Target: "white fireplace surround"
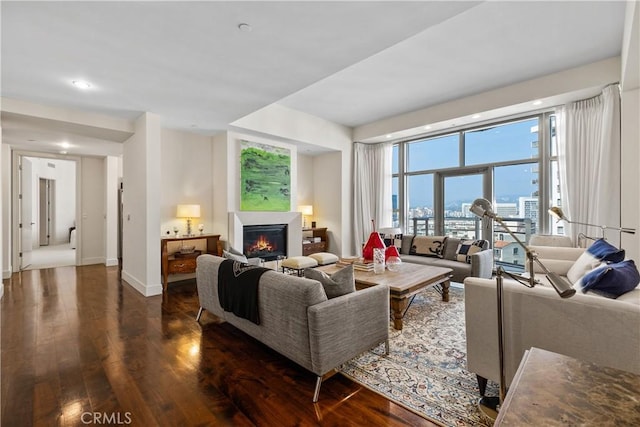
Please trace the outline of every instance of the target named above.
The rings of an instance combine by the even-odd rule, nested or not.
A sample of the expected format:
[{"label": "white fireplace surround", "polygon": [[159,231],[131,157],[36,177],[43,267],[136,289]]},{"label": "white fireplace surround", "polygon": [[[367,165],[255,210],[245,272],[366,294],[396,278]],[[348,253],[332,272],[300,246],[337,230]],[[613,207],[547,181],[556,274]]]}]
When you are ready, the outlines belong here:
[{"label": "white fireplace surround", "polygon": [[287,256],[289,257],[302,255],[302,215],[298,212],[229,212],[229,242],[232,247],[238,250],[242,250],[243,246],[243,226],[248,225],[262,225],[287,224]]}]

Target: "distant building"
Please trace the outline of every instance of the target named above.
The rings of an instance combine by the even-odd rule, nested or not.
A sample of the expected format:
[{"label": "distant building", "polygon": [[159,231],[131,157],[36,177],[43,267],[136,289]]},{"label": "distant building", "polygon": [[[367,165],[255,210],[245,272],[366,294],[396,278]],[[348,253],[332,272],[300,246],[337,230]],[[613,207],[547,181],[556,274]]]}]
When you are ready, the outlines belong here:
[{"label": "distant building", "polygon": [[498,216],[503,217],[518,217],[518,207],[516,203],[495,203],[496,208],[495,211]]}]

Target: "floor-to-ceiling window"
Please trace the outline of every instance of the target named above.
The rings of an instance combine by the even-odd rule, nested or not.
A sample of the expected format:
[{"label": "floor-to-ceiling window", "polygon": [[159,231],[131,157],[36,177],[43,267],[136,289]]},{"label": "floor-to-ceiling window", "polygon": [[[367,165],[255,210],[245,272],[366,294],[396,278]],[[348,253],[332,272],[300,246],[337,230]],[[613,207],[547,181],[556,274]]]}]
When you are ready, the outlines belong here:
[{"label": "floor-to-ceiling window", "polygon": [[497,262],[511,267],[524,265],[526,255],[518,246],[511,234],[496,223],[490,236],[482,235],[479,220],[468,210],[474,199],[482,197],[492,201],[494,212],[501,217],[516,237],[527,242],[531,234],[560,231],[546,214],[548,207],[559,204],[559,192],[554,132],[554,118],[552,113],[543,113],[522,118],[507,120],[416,139],[398,142],[394,145],[393,192],[393,224],[403,228],[405,233],[421,235],[448,235],[466,239],[485,238],[492,242]]}]

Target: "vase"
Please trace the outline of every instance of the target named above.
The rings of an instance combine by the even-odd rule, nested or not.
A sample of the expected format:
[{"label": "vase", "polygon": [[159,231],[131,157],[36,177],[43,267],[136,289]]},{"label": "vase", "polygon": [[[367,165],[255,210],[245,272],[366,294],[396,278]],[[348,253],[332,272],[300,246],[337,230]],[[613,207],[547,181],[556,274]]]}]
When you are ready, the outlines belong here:
[{"label": "vase", "polygon": [[381,248],[373,248],[373,255],[374,273],[379,274],[384,273],[385,269],[385,250]]}]

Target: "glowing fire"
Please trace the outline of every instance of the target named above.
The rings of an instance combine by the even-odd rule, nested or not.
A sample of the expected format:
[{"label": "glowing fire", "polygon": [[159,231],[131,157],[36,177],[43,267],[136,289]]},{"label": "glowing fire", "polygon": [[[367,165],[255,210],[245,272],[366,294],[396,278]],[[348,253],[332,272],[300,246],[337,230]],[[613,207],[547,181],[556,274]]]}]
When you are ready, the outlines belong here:
[{"label": "glowing fire", "polygon": [[266,236],[260,235],[253,244],[248,247],[249,252],[272,252],[275,248],[269,241]]}]

